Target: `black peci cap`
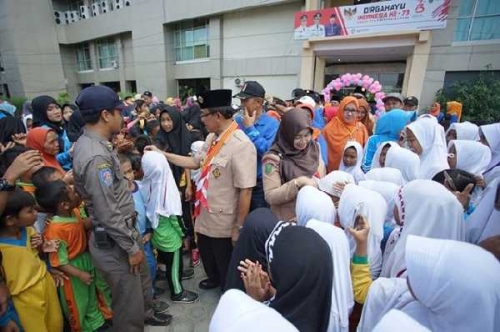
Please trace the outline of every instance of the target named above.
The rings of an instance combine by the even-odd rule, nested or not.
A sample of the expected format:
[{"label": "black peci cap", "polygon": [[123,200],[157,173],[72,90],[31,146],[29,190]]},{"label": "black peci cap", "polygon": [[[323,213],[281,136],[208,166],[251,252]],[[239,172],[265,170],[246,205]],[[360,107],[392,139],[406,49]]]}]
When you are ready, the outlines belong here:
[{"label": "black peci cap", "polygon": [[201,93],[197,95],[197,101],[200,106],[200,108],[204,109],[208,109],[223,108],[232,107],[232,90],[226,89],[220,89],[218,90],[212,90]]},{"label": "black peci cap", "polygon": [[82,115],[95,113],[104,110],[112,110],[119,109],[123,104],[120,100],[116,92],[110,88],[105,86],[92,86],[84,89],[80,92],[75,101],[76,104],[79,108]]}]

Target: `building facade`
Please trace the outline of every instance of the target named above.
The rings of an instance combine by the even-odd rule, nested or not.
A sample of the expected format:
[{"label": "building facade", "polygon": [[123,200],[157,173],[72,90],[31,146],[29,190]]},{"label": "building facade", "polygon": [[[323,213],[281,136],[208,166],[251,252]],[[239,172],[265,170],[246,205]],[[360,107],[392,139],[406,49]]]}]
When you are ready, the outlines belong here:
[{"label": "building facade", "polygon": [[500,0],[452,0],[446,28],[429,31],[395,31],[361,35],[315,38],[303,41],[294,39],[293,23],[295,12],[371,2],[348,0],[236,0],[232,1],[166,0],[5,0],[0,2],[0,91],[7,95],[31,97],[42,94],[56,95],[65,91],[73,98],[84,87],[95,84],[108,85],[117,91],[138,92],[149,90],[162,99],[168,96],[187,96],[202,88],[230,88],[236,92],[246,80],[259,80],[270,94],[287,99],[292,89],[299,87],[322,90],[331,79],[346,72],[365,73],[377,78],[386,89],[419,97],[423,108],[431,104],[437,91],[456,79],[469,79],[485,68],[500,71]]}]

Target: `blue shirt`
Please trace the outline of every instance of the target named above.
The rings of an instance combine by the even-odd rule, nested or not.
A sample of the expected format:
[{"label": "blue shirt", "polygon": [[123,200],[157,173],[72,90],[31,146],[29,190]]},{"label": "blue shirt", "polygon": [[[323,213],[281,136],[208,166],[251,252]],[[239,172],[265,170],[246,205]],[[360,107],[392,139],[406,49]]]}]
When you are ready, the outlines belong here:
[{"label": "blue shirt", "polygon": [[142,236],[147,233],[145,232],[152,227],[149,222],[146,215],[146,207],[142,196],[139,190],[138,181],[134,181],[134,189],[132,192],[134,202],[135,210],[137,213],[137,222],[136,226]]},{"label": "blue shirt", "polygon": [[240,129],[245,132],[245,133],[253,143],[257,151],[257,178],[258,180],[262,179],[262,158],[268,151],[274,142],[280,123],[275,119],[263,112],[254,125],[247,128],[244,127],[243,123],[243,119],[241,115],[236,115],[235,120],[238,124]]}]

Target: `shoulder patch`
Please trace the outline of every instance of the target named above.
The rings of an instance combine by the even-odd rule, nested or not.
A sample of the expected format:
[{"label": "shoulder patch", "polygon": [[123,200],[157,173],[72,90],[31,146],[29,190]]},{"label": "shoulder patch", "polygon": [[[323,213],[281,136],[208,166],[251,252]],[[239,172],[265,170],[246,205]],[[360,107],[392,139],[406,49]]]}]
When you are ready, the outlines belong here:
[{"label": "shoulder patch", "polygon": [[264,174],[268,175],[272,174],[279,166],[280,160],[279,156],[277,156],[273,154],[268,154],[264,156],[262,161],[264,169]]},{"label": "shoulder patch", "polygon": [[100,170],[105,169],[110,169],[112,165],[109,163],[103,163],[101,164],[100,164],[96,167]]},{"label": "shoulder patch", "polygon": [[104,168],[99,170],[99,179],[102,184],[108,187],[109,187],[112,185],[113,179],[112,173],[110,168],[108,167],[109,168]]}]

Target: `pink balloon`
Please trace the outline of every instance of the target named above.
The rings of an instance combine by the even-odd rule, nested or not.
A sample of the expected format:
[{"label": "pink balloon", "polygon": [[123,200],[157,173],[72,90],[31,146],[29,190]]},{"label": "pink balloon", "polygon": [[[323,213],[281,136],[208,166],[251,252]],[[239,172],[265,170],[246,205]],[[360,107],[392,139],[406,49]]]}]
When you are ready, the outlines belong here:
[{"label": "pink balloon", "polygon": [[383,97],[383,93],[382,92],[378,92],[375,94],[375,98],[378,99],[384,98]]},{"label": "pink balloon", "polygon": [[352,75],[348,73],[348,74],[345,75],[345,79],[350,81],[352,79]]},{"label": "pink balloon", "polygon": [[362,78],[362,74],[360,73],[358,73],[355,75],[357,80],[360,80]]},{"label": "pink balloon", "polygon": [[374,79],[373,78],[369,78],[368,81],[371,85],[374,81]]},{"label": "pink balloon", "polygon": [[364,75],[362,78],[363,81],[367,81],[370,77],[368,75]]},{"label": "pink balloon", "polygon": [[334,86],[334,88],[337,92],[338,91],[342,88],[342,83],[338,82],[336,82]]},{"label": "pink balloon", "polygon": [[372,86],[371,85],[369,89],[368,89],[370,93],[375,94],[377,92],[375,88]]},{"label": "pink balloon", "polygon": [[356,83],[357,86],[362,86],[363,85],[363,81],[361,80],[357,80]]}]

